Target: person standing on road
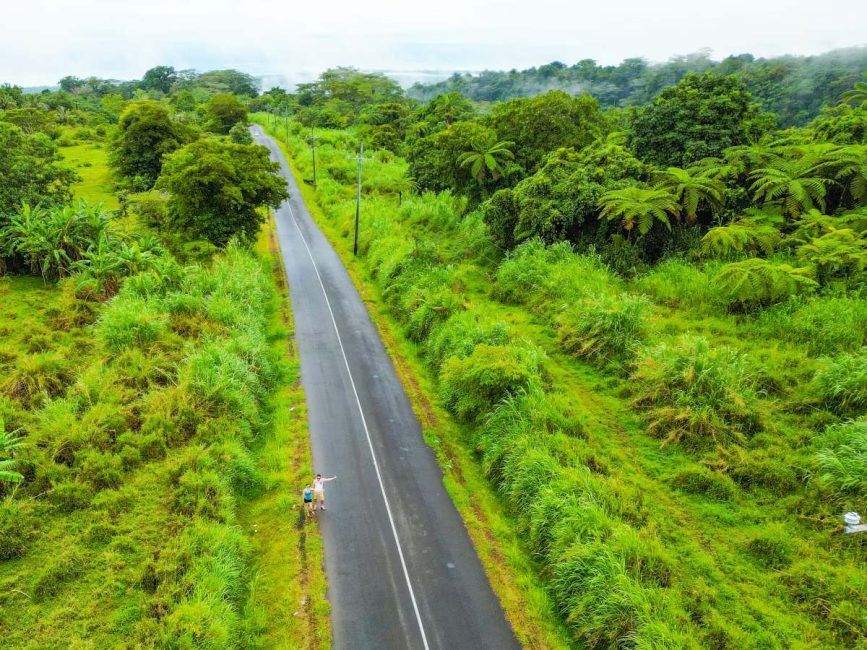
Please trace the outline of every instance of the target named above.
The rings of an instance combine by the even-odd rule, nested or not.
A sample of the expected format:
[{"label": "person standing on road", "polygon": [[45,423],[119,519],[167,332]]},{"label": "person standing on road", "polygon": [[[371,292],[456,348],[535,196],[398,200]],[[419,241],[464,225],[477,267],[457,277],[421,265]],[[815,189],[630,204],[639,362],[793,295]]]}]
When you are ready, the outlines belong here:
[{"label": "person standing on road", "polygon": [[309,484],[307,484],[302,492],[303,496],[303,500],[305,509],[308,515],[312,515],[315,514],[313,507],[313,490]]},{"label": "person standing on road", "polygon": [[334,476],[329,478],[323,478],[321,474],[317,474],[313,482],[314,504],[313,508],[314,512],[318,507],[325,511],[324,482],[333,481],[338,477]]}]

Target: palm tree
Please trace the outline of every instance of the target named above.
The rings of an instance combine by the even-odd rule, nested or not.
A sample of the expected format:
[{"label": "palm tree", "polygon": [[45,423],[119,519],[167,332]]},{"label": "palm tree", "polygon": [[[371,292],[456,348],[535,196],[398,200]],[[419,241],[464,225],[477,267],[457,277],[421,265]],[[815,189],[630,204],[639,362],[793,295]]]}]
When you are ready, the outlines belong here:
[{"label": "palm tree", "polygon": [[637,222],[639,234],[645,235],[657,220],[670,229],[669,215],[676,216],[679,211],[677,199],[666,190],[636,186],[610,191],[602,195],[599,202],[601,210],[600,217],[612,221],[616,219],[622,220],[625,229],[631,233]]},{"label": "palm tree", "polygon": [[487,141],[476,141],[471,144],[471,149],[459,156],[457,162],[463,168],[469,167],[472,176],[481,183],[490,175],[493,180],[497,180],[508,173],[507,162],[514,160],[514,154],[510,149],[515,143],[504,141],[496,142],[492,140]]},{"label": "palm tree", "polygon": [[853,88],[843,94],[841,98],[841,103],[847,103],[856,106],[860,106],[867,101],[867,82],[856,82],[853,87]]},{"label": "palm tree", "polygon": [[834,181],[821,175],[822,161],[815,155],[809,152],[805,152],[797,158],[786,159],[776,155],[763,167],[754,170],[750,175],[753,182],[750,188],[754,193],[754,200],[781,205],[786,213],[793,217],[817,207],[824,210],[827,189]]},{"label": "palm tree", "polygon": [[718,212],[722,207],[725,197],[725,187],[720,181],[710,177],[700,168],[691,168],[687,170],[675,167],[670,167],[656,175],[656,186],[669,192],[678,200],[688,222],[693,223],[696,219],[696,214],[700,203],[706,203],[713,213]]},{"label": "palm tree", "polygon": [[23,477],[20,473],[13,471],[17,464],[14,455],[15,450],[22,446],[21,438],[15,436],[15,432],[7,432],[5,428],[5,422],[0,417],[0,483],[7,482],[12,483],[16,483],[21,481]]}]

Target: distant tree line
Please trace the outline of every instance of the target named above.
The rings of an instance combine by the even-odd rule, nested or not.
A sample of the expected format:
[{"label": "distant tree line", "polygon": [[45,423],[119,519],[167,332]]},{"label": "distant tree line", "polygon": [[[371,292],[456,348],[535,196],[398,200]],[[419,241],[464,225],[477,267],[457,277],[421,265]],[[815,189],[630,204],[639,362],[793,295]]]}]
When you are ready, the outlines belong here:
[{"label": "distant tree line", "polygon": [[477,102],[496,102],[518,97],[532,96],[551,90],[560,89],[573,94],[587,93],[597,99],[602,106],[633,106],[645,104],[690,73],[714,72],[718,74],[733,74],[742,81],[764,110],[775,113],[782,127],[804,124],[816,116],[823,105],[832,103],[867,71],[867,47],[837,50],[815,56],[787,56],[768,58],[757,58],[750,54],[730,56],[720,61],[713,61],[707,52],[676,57],[665,63],[652,64],[641,58],[630,58],[615,66],[603,66],[588,58],[570,66],[558,61],[520,71],[485,71],[478,74],[455,74],[447,80],[432,84],[416,84],[408,92],[409,96],[425,102],[443,93],[457,92]]}]

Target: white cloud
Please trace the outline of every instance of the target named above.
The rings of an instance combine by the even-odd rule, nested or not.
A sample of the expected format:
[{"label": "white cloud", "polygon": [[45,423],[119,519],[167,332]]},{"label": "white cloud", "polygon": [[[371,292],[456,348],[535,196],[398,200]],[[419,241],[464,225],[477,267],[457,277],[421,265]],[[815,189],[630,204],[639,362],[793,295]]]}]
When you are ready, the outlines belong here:
[{"label": "white cloud", "polygon": [[832,0],[822,3],[786,0],[728,0],[716,3],[676,0],[587,2],[579,0],[441,0],[425,3],[397,0],[303,0],[126,0],[2,0],[0,36],[0,81],[27,85],[50,84],[67,74],[136,79],[152,65],[167,64],[180,68],[237,67],[250,72],[282,74],[294,77],[338,64],[387,70],[521,68],[558,59],[570,63],[588,57],[609,65],[637,55],[656,61],[710,47],[716,57],[749,51],[758,55],[809,54],[867,42],[867,3],[862,0]]}]

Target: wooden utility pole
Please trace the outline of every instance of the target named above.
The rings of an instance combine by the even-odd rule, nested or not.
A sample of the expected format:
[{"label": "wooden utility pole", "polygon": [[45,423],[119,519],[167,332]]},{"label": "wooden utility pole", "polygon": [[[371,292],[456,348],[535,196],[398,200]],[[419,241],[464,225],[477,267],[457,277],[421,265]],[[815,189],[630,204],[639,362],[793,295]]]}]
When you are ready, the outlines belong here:
[{"label": "wooden utility pole", "polygon": [[360,215],[362,180],[363,161],[370,159],[363,156],[363,141],[359,146],[359,151],[357,157],[349,157],[357,161],[357,195],[355,219],[353,254],[357,256],[358,250],[359,227]]}]

